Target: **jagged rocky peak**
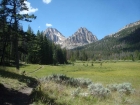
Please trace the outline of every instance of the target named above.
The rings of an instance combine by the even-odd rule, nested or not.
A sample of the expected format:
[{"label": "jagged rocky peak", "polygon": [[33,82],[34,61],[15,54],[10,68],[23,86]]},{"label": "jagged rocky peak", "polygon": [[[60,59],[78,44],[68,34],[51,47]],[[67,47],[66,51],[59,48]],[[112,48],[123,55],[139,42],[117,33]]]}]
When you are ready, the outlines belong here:
[{"label": "jagged rocky peak", "polygon": [[95,42],[98,40],[96,36],[94,35],[89,31],[85,28],[83,27],[82,27],[78,29],[73,35],[66,39],[62,46],[63,47],[65,47],[69,49],[72,49],[76,47],[85,45],[90,43]]},{"label": "jagged rocky peak", "polygon": [[90,32],[84,27],[80,27],[77,32],[81,33],[88,32]]},{"label": "jagged rocky peak", "polygon": [[73,36],[76,36],[78,38],[79,36],[79,41],[84,41],[84,44],[85,42],[90,43],[94,42],[98,40],[96,36],[91,33],[93,32],[91,32],[85,28],[84,27],[80,27],[82,28],[79,28],[77,32],[75,32]]},{"label": "jagged rocky peak", "polygon": [[57,29],[53,28],[47,28],[44,32],[44,36],[45,34],[48,38],[49,39],[53,41],[54,43],[58,44],[62,44],[65,39],[66,39]]},{"label": "jagged rocky peak", "polygon": [[54,43],[59,44],[60,44],[62,48],[72,49],[76,47],[82,46],[96,41],[98,40],[96,36],[94,35],[89,31],[85,28],[83,27],[82,27],[78,29],[73,35],[66,39],[57,29],[53,28],[47,28],[44,32],[44,36],[45,34],[48,38],[49,39],[53,41]]}]

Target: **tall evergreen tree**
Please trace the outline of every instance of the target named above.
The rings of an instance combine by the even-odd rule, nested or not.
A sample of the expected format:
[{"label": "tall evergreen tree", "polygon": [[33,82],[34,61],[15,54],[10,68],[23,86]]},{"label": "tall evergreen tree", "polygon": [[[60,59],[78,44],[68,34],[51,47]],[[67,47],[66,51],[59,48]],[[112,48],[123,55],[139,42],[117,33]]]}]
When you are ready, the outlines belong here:
[{"label": "tall evergreen tree", "polygon": [[[0,13],[1,13],[0,15],[6,14],[7,18],[7,20],[6,21],[12,26],[13,34],[12,32],[13,36],[13,39],[12,37],[13,41],[15,50],[14,49],[15,53],[15,57],[16,69],[19,70],[19,59],[18,46],[19,34],[21,30],[19,28],[19,23],[21,20],[24,21],[31,22],[31,19],[35,19],[36,17],[33,15],[24,14],[20,14],[20,11],[27,10],[28,10],[27,5],[26,7],[25,1],[28,1],[26,0],[2,0],[0,4]],[[2,13],[3,12],[5,13]]]},{"label": "tall evergreen tree", "polygon": [[2,65],[4,65],[5,57],[6,52],[5,54],[5,52],[6,48],[8,35],[7,32],[7,28],[8,24],[7,26],[7,20],[6,22],[8,15],[6,6],[7,2],[6,0],[2,0],[0,4],[0,43],[1,41],[0,46],[0,50],[1,54],[0,52],[1,60],[0,61]]}]

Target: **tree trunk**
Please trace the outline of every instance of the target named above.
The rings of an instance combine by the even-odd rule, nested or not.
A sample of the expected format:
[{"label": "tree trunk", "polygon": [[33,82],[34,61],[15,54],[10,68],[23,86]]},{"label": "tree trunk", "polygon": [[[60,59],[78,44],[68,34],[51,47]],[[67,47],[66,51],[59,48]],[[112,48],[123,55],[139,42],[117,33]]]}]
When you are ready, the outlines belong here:
[{"label": "tree trunk", "polygon": [[[18,48],[18,23],[16,15],[14,18],[14,27],[15,31],[14,29],[15,33],[15,59],[16,69],[19,70],[19,61]],[[16,14],[16,7],[17,9],[16,1],[14,1],[14,7],[13,12],[15,16]]]},{"label": "tree trunk", "polygon": [[6,42],[4,42],[2,52],[1,63],[4,67],[5,65],[5,52]]},{"label": "tree trunk", "polygon": [[15,57],[16,69],[19,70],[19,60],[18,47],[18,36],[16,32],[15,43]]}]

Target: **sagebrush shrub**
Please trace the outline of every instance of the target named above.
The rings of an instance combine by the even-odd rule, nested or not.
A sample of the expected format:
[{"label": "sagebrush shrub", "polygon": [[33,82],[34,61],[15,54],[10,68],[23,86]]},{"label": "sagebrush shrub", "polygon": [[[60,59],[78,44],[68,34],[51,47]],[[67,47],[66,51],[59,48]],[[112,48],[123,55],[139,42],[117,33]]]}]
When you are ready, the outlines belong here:
[{"label": "sagebrush shrub", "polygon": [[86,87],[93,82],[89,79],[79,78],[72,78],[65,76],[67,75],[59,74],[54,74],[52,75],[51,75],[47,77],[46,76],[46,80],[53,81],[58,83],[62,83],[63,84],[72,86],[77,87]]},{"label": "sagebrush shrub", "polygon": [[131,83],[124,83],[120,84],[111,84],[107,86],[111,91],[117,91],[121,94],[124,94],[129,95],[134,92],[134,88],[133,90]]},{"label": "sagebrush shrub", "polygon": [[129,95],[134,92],[134,88],[133,90],[131,83],[121,83],[123,84],[118,84],[117,89],[117,90],[119,93]]},{"label": "sagebrush shrub", "polygon": [[88,88],[89,91],[91,95],[93,95],[95,97],[105,98],[109,96],[111,93],[111,92],[108,88],[104,88],[103,85],[98,83],[94,84],[93,83],[89,85]]}]

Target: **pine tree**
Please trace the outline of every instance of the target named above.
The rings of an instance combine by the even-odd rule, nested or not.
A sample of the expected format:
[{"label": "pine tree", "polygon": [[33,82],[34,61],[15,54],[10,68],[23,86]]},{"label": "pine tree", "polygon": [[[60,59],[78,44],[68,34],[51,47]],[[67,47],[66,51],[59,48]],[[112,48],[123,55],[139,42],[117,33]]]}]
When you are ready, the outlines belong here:
[{"label": "pine tree", "polygon": [[8,24],[7,26],[7,21],[6,21],[8,16],[7,12],[7,8],[6,7],[7,1],[3,0],[2,0],[0,4],[0,43],[1,41],[0,45],[1,59],[1,61],[0,61],[2,65],[4,65],[6,48],[8,36],[7,32]]},{"label": "pine tree", "polygon": [[[0,4],[1,8],[0,11],[1,9],[0,13],[4,12],[3,15],[4,13],[7,17],[7,23],[9,23],[12,28],[13,33],[11,34],[13,34],[12,38],[14,43],[15,53],[15,57],[16,69],[19,70],[19,58],[18,47],[18,43],[19,37],[21,30],[19,28],[19,23],[20,21],[24,21],[31,22],[31,19],[35,19],[36,17],[33,15],[24,14],[20,14],[19,15],[20,11],[27,10],[28,10],[28,9],[25,3],[26,0],[2,0]],[[3,11],[3,7],[4,7],[4,11]]]},{"label": "pine tree", "polygon": [[56,65],[57,65],[58,61],[56,60],[58,60],[57,56],[58,58],[57,54],[57,50],[55,49],[54,48],[53,55],[53,64]]}]

